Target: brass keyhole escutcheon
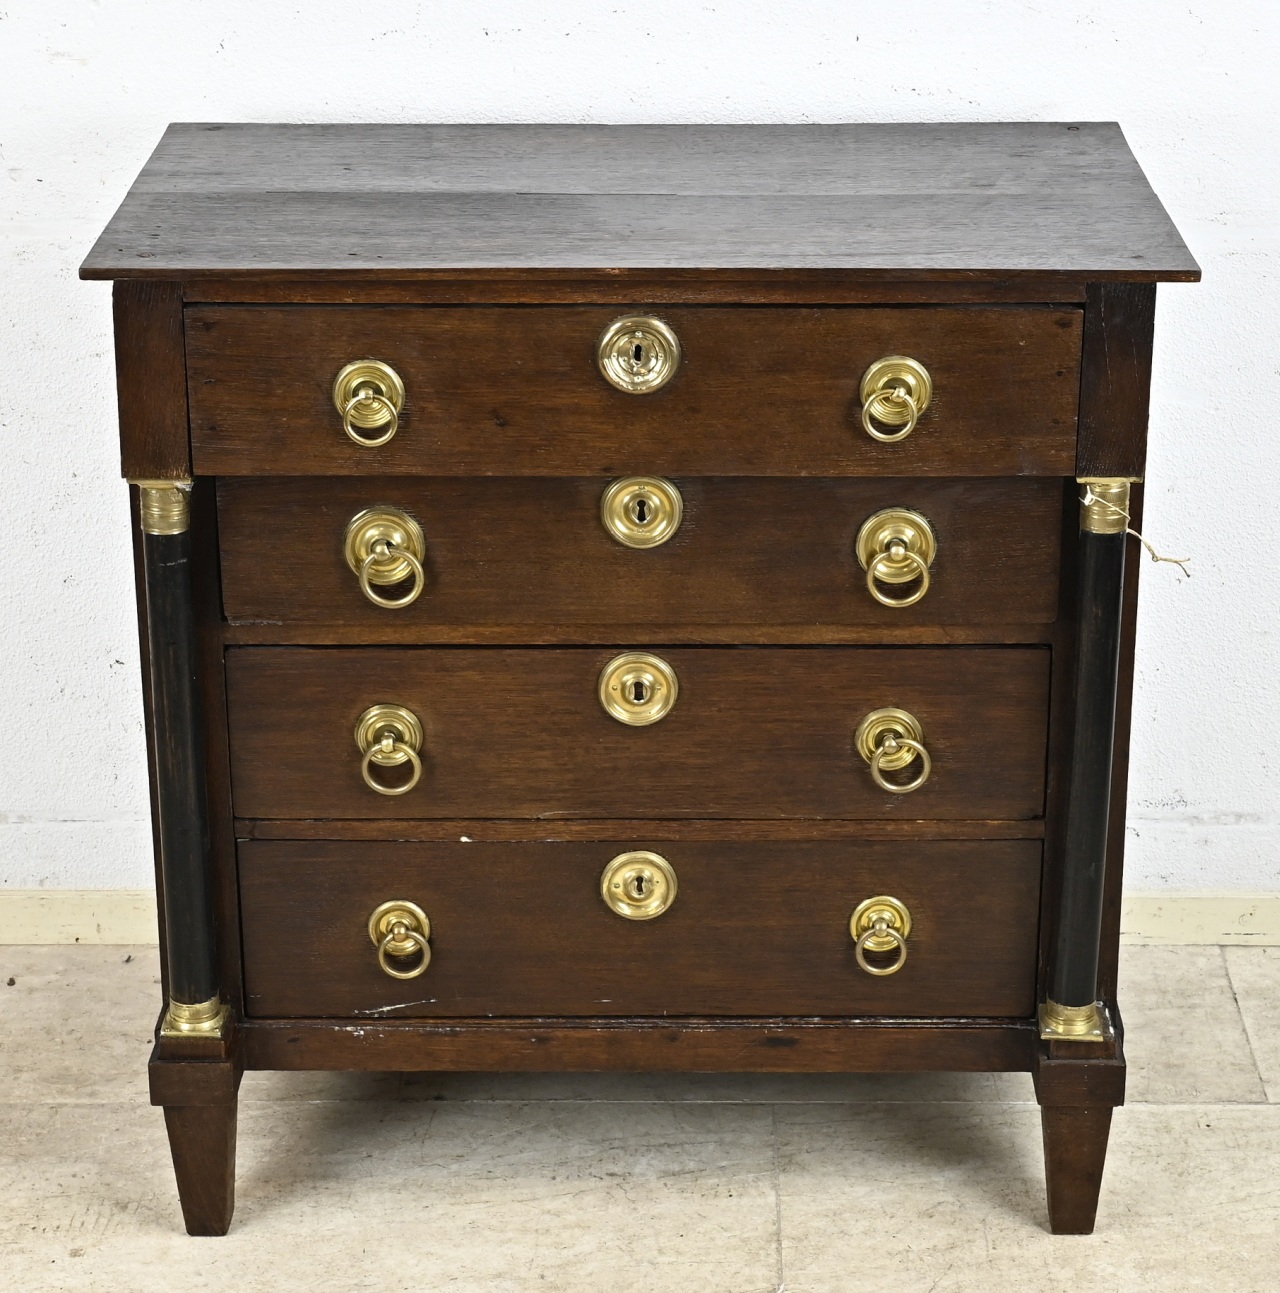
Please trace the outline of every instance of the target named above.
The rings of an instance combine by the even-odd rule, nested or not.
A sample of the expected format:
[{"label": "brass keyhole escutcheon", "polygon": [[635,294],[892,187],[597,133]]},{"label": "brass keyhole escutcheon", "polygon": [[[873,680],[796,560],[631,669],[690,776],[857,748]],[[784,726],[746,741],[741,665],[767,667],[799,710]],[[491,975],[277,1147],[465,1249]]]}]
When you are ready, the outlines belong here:
[{"label": "brass keyhole escutcheon", "polygon": [[634,476],[615,480],[602,493],[600,508],[601,520],[607,532],[618,542],[631,548],[646,549],[657,547],[667,542],[677,532],[683,517],[683,500],[679,490],[671,481],[658,477]]},{"label": "brass keyhole escutcheon", "polygon": [[596,351],[598,367],[602,375],[617,389],[629,394],[649,394],[666,385],[676,373],[681,361],[680,343],[670,327],[659,319],[649,316],[625,316],[612,322],[598,338]]},{"label": "brass keyhole escutcheon", "polygon": [[644,726],[658,722],[670,712],[678,697],[678,681],[674,670],[667,662],[652,654],[637,652],[628,652],[614,658],[602,669],[598,683],[598,697],[605,712],[618,721],[627,725]]},{"label": "brass keyhole escutcheon", "polygon": [[[912,926],[911,914],[905,904],[893,897],[881,895],[864,900],[853,912],[849,925],[850,935],[855,941],[855,957],[860,968],[874,977],[884,977],[898,972],[906,963],[908,952],[907,942]],[[887,964],[868,960],[868,953],[877,957],[896,950],[897,957]]]},{"label": "brass keyhole escutcheon", "polygon": [[390,900],[379,905],[369,917],[367,928],[370,939],[376,948],[379,966],[388,976],[399,979],[411,979],[419,976],[428,968],[432,955],[429,940],[431,933],[430,920],[420,906],[406,900]]},{"label": "brass keyhole escutcheon", "polygon": [[387,363],[366,358],[347,364],[336,375],[332,390],[332,398],[341,418],[344,432],[354,443],[363,447],[378,447],[390,441],[396,434],[405,400],[405,389],[402,379]]},{"label": "brass keyhole escutcheon", "polygon": [[932,399],[932,380],[927,370],[918,361],[906,356],[894,355],[879,359],[866,370],[860,383],[861,415],[862,426],[869,436],[884,443],[893,443],[903,440],[913,432]]},{"label": "brass keyhole escutcheon", "polygon": [[[854,736],[854,744],[857,751],[868,764],[874,781],[881,789],[894,794],[907,794],[919,789],[930,778],[933,762],[924,742],[924,732],[919,720],[905,710],[887,707],[871,711],[860,721]],[[902,771],[919,762],[915,775],[904,781],[893,781],[884,774]]]},{"label": "brass keyhole escutcheon", "polygon": [[601,895],[606,904],[617,914],[627,919],[640,921],[653,919],[670,908],[675,899],[678,887],[675,871],[669,862],[659,854],[647,851],[631,851],[616,856],[605,867],[601,877]]},{"label": "brass keyhole escutcheon", "polygon": [[[906,509],[890,508],[878,512],[867,519],[860,528],[855,544],[855,551],[861,567],[866,571],[866,586],[872,597],[883,605],[896,609],[908,607],[920,601],[928,592],[931,581],[930,569],[937,554],[937,541],[929,522],[920,514]],[[894,589],[906,589],[901,595],[894,595]]]},{"label": "brass keyhole escutcheon", "polygon": [[[421,595],[426,581],[424,565],[426,546],[424,534],[418,522],[403,510],[388,506],[378,506],[359,512],[349,520],[344,539],[344,556],[349,567],[357,576],[361,590],[368,600],[381,608],[400,609],[408,606]],[[399,595],[383,596],[376,588],[395,588],[407,585]]]},{"label": "brass keyhole escutcheon", "polygon": [[[422,724],[412,711],[400,705],[383,703],[369,707],[356,722],[355,741],[361,753],[361,774],[367,786],[378,794],[393,797],[408,793],[418,784],[424,771],[420,753],[424,739]],[[409,777],[396,781],[386,780],[376,769],[398,768],[408,764]]]}]

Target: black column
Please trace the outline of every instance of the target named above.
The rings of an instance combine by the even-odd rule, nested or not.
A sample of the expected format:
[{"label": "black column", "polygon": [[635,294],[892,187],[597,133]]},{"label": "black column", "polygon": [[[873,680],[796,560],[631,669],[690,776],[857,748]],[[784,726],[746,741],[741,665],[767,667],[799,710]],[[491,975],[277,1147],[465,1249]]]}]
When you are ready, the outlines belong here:
[{"label": "black column", "polygon": [[190,1005],[207,1002],[218,996],[203,738],[196,687],[195,630],[191,580],[191,537],[186,527],[188,514],[186,492],[159,481],[143,483],[142,516],[153,729],[170,1001]]},{"label": "black column", "polygon": [[1086,488],[1079,539],[1078,584],[1073,705],[1073,737],[1066,816],[1061,889],[1049,991],[1050,1000],[1065,1007],[1086,1007],[1096,1001],[1118,677],[1128,502],[1128,482],[1094,483]]}]

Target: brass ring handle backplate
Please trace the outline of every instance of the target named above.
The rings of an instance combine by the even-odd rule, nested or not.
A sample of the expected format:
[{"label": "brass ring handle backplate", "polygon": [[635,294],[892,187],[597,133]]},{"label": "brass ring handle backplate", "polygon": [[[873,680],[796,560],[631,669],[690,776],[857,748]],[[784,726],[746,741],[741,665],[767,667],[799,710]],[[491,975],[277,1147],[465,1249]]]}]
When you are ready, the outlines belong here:
[{"label": "brass ring handle backplate", "polygon": [[[341,418],[344,432],[354,443],[363,447],[378,447],[390,441],[396,434],[405,399],[405,389],[402,379],[390,366],[378,360],[367,359],[355,361],[344,366],[335,377],[332,390],[333,402]],[[371,431],[379,433],[375,435],[364,434]]]},{"label": "brass ring handle backplate", "polygon": [[[894,794],[907,794],[919,789],[928,781],[932,771],[932,758],[924,742],[924,734],[920,722],[908,711],[889,707],[871,711],[861,720],[854,734],[854,747],[869,766],[873,780],[884,791]],[[884,774],[905,769],[918,761],[920,766],[914,777],[904,783],[891,780]]]},{"label": "brass ring handle backplate", "polygon": [[676,702],[679,688],[675,671],[666,661],[655,655],[639,652],[628,652],[616,657],[603,667],[598,680],[598,698],[606,713],[623,724],[634,726],[646,726],[657,722],[668,714]]},{"label": "brass ring handle backplate", "polygon": [[376,948],[379,966],[388,976],[399,979],[412,979],[422,974],[430,964],[432,952],[429,942],[431,927],[429,919],[420,906],[406,900],[390,900],[379,905],[371,914],[367,926],[370,939]]},{"label": "brass ring handle backplate", "polygon": [[[857,558],[866,575],[866,586],[872,597],[883,605],[897,609],[908,607],[920,601],[928,592],[931,582],[930,568],[937,554],[937,541],[929,522],[920,514],[906,509],[893,508],[880,511],[868,518],[860,528],[855,544]],[[895,595],[891,590],[906,588],[902,595]]]},{"label": "brass ring handle backplate", "polygon": [[623,392],[636,395],[653,393],[667,384],[675,374],[681,362],[681,347],[674,331],[659,319],[647,316],[625,316],[616,320],[606,328],[597,341],[596,354],[599,371],[611,385]]},{"label": "brass ring handle backplate", "polygon": [[600,508],[601,519],[605,529],[616,541],[628,547],[639,549],[654,548],[667,542],[678,531],[683,515],[683,500],[679,490],[671,481],[659,477],[633,476],[613,481],[602,494]]},{"label": "brass ring handle backplate", "polygon": [[[421,722],[413,712],[402,706],[384,703],[372,706],[359,717],[355,729],[355,741],[361,753],[361,774],[367,786],[379,794],[391,797],[406,794],[417,786],[423,773],[423,765],[420,753],[425,738]],[[397,767],[407,763],[411,767],[408,779],[398,784],[385,782],[375,775],[375,769]]]},{"label": "brass ring handle backplate", "polygon": [[[424,588],[426,545],[422,529],[418,522],[406,512],[390,506],[380,506],[359,511],[348,523],[344,539],[344,555],[349,568],[356,574],[361,590],[369,601],[383,609],[401,609],[418,599]],[[376,588],[393,588],[407,583],[408,587],[398,596],[385,597]]]},{"label": "brass ring handle backplate", "polygon": [[932,399],[932,380],[927,370],[917,361],[906,356],[894,355],[879,359],[866,370],[860,383],[861,417],[862,426],[868,435],[882,443],[895,443],[911,435]]},{"label": "brass ring handle backplate", "polygon": [[612,911],[628,920],[641,921],[653,919],[669,909],[676,897],[678,885],[674,869],[666,859],[657,853],[646,851],[631,851],[616,856],[604,868],[600,885],[602,898]]},{"label": "brass ring handle backplate", "polygon": [[[855,940],[855,958],[861,970],[875,977],[884,977],[899,972],[906,963],[908,954],[908,940],[913,922],[908,908],[897,899],[884,894],[862,901],[852,914],[849,925],[850,936]],[[886,965],[871,963],[866,953],[876,955],[896,950],[898,954],[895,960]]]}]

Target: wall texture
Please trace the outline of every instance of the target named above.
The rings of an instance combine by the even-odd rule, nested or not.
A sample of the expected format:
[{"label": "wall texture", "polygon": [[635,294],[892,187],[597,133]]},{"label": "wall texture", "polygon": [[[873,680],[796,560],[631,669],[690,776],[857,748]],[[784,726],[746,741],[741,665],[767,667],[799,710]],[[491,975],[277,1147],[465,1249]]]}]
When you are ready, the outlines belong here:
[{"label": "wall texture", "polygon": [[1117,119],[1205,271],[1204,284],[1160,289],[1147,533],[1164,551],[1193,558],[1190,581],[1168,566],[1144,565],[1129,881],[1136,888],[1280,889],[1275,853],[1280,817],[1273,786],[1280,733],[1275,407],[1280,400],[1280,82],[1280,13],[1272,0],[896,0],[722,0],[659,0],[612,5],[586,0],[309,1],[306,5],[243,0],[10,0],[0,7],[0,651],[0,886],[98,888],[149,884],[150,859],[125,487],[117,477],[108,285],[78,283],[74,270],[169,120],[758,121]]}]

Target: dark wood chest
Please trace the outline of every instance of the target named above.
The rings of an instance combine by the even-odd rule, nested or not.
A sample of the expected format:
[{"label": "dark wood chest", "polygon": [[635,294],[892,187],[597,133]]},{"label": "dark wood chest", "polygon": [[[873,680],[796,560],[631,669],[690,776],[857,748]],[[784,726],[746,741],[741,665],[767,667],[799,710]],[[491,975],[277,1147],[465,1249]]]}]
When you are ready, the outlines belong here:
[{"label": "dark wood chest", "polygon": [[237,1085],[243,1069],[1029,1070],[1043,1108],[1052,1228],[1092,1229],[1112,1108],[1124,1098],[1123,1032],[1115,987],[1137,569],[1125,549],[1141,507],[1156,282],[1198,279],[1197,269],[1114,124],[797,127],[172,126],[81,270],[114,281],[123,473],[132,481],[166,992],[151,1066],[152,1100],[164,1108],[189,1231],[223,1234],[231,1219]]}]

